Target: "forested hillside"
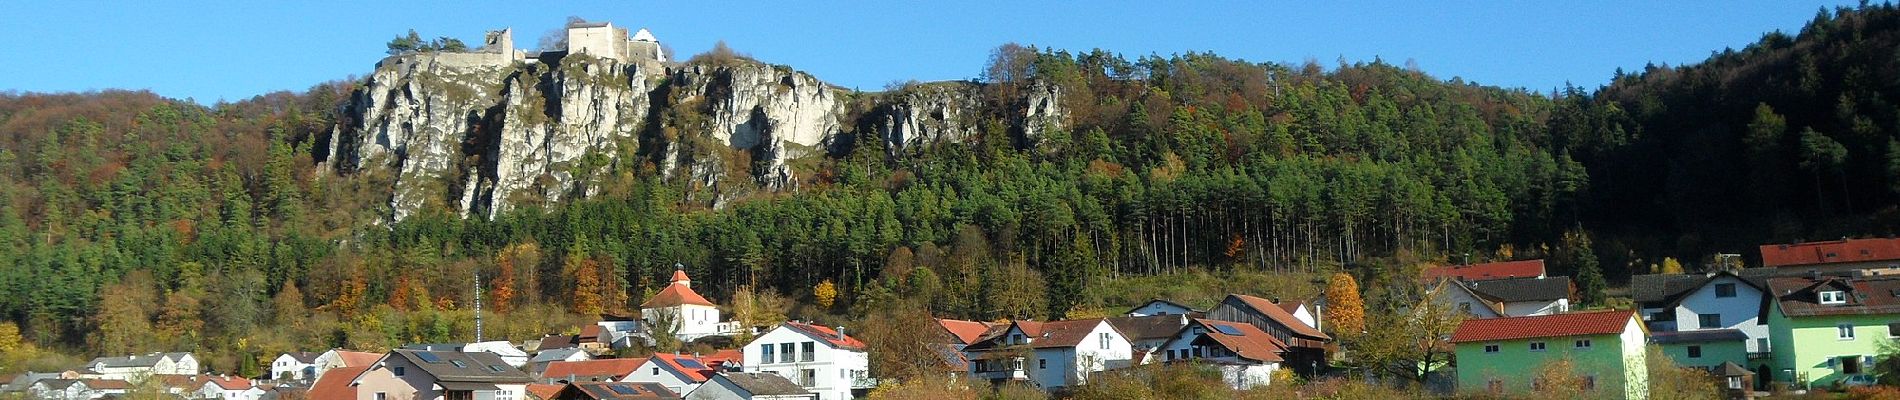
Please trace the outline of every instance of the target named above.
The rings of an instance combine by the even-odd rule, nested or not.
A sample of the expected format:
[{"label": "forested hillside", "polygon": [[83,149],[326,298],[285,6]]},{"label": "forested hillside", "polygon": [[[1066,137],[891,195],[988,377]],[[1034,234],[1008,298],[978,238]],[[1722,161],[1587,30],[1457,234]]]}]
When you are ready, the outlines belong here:
[{"label": "forested hillside", "polygon": [[[793,161],[805,171],[794,191],[752,190],[731,201],[707,201],[751,184],[741,180],[708,183],[643,164],[596,172],[601,194],[580,200],[520,204],[490,221],[429,207],[392,225],[380,223],[392,189],[387,174],[372,170],[342,176],[318,167],[312,157],[357,82],[335,82],[208,108],[137,92],[0,95],[0,293],[0,348],[10,323],[26,336],[7,367],[58,364],[51,352],[86,355],[187,349],[207,354],[214,368],[253,369],[260,354],[340,346],[368,349],[468,336],[474,287],[483,286],[491,333],[522,340],[564,328],[579,315],[628,311],[682,264],[708,296],[741,305],[790,298],[803,319],[852,319],[897,300],[925,305],[937,315],[979,319],[1089,315],[1147,295],[1141,276],[1276,275],[1301,279],[1343,269],[1374,285],[1391,284],[1416,262],[1549,257],[1555,274],[1576,275],[1591,293],[1666,256],[1689,258],[1748,250],[1762,241],[1894,233],[1900,176],[1900,111],[1896,111],[1900,10],[1876,6],[1821,15],[1798,35],[1770,34],[1744,50],[1719,52],[1705,63],[1622,74],[1601,90],[1574,88],[1550,94],[1449,81],[1380,61],[1334,66],[1257,63],[1198,53],[1132,58],[1101,52],[999,46],[981,83],[986,102],[962,117],[984,129],[968,139],[896,148],[861,127],[828,156]],[[1060,86],[1067,128],[1030,136],[1013,127],[1025,89],[1037,83]],[[708,128],[691,105],[678,106],[639,143],[690,143]],[[1275,295],[1310,296],[1319,289],[1260,286]],[[895,94],[930,88],[920,84],[892,88]]]}]

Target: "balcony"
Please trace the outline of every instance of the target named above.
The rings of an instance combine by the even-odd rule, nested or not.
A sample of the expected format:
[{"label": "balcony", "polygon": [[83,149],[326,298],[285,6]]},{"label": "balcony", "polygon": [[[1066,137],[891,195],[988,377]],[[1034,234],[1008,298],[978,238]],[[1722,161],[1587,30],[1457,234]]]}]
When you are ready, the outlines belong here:
[{"label": "balcony", "polygon": [[1758,360],[1764,360],[1772,358],[1772,353],[1767,351],[1760,352],[1751,352],[1747,353],[1747,359],[1751,361]]},{"label": "balcony", "polygon": [[854,377],[851,381],[850,389],[868,389],[875,388],[878,384],[878,379],[867,377]]}]

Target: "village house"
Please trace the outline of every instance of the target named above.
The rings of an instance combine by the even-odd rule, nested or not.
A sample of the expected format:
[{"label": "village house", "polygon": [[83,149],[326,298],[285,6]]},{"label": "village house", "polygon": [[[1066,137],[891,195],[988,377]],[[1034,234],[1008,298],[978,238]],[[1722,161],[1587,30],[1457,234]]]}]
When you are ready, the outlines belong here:
[{"label": "village house", "polygon": [[[692,282],[683,269],[676,270],[669,284],[641,304],[641,311],[645,329],[647,335],[658,335],[670,332],[683,342],[707,336],[739,334],[738,323],[722,323],[720,312],[716,305],[694,291],[691,287]],[[670,325],[662,323],[670,319]]]},{"label": "village house", "polygon": [[528,399],[533,400],[552,400],[557,398],[561,391],[567,388],[567,384],[531,384],[527,385]]},{"label": "village house", "polygon": [[1544,383],[1537,381],[1535,370],[1553,361],[1569,358],[1580,377],[1584,390],[1615,398],[1645,399],[1648,391],[1646,355],[1646,329],[1633,311],[1601,311],[1565,314],[1466,320],[1451,335],[1457,361],[1457,379],[1459,390],[1468,393],[1488,393],[1494,395],[1521,396],[1533,393]]},{"label": "village house", "polygon": [[240,377],[205,375],[199,378],[189,397],[196,399],[219,400],[257,400],[266,392],[262,389],[256,386],[249,380]]},{"label": "village house", "polygon": [[525,385],[533,380],[524,373],[511,367],[494,354],[483,352],[426,351],[401,349],[392,351],[352,380],[358,400],[409,399],[413,400],[472,399],[518,400],[525,396]]},{"label": "village house", "polygon": [[775,373],[737,372],[722,372],[712,376],[706,384],[688,394],[685,398],[691,400],[818,400],[820,396]]},{"label": "village house", "polygon": [[623,377],[621,382],[641,382],[658,384],[675,393],[688,393],[705,383],[710,376],[717,372],[718,366],[711,361],[697,356],[665,353],[656,353],[645,359],[640,365],[639,369]]},{"label": "village house", "polygon": [[546,383],[559,383],[620,381],[636,372],[644,364],[644,359],[601,359],[599,360],[571,361],[560,361],[549,363],[546,370],[538,376],[537,382]]},{"label": "village house", "polygon": [[269,379],[301,381],[306,380],[313,380],[316,376],[316,362],[321,353],[305,352],[292,352],[282,354],[272,361]]},{"label": "village house", "polygon": [[1568,312],[1570,308],[1570,299],[1576,292],[1574,284],[1569,277],[1560,276],[1544,278],[1509,278],[1466,282],[1472,291],[1501,305],[1502,315],[1508,317],[1546,315]]},{"label": "village house", "polygon": [[591,355],[579,348],[570,347],[545,350],[537,352],[534,357],[529,360],[531,375],[539,377],[543,375],[550,363],[557,362],[564,362],[585,361],[594,359]]},{"label": "village house", "polygon": [[1504,311],[1504,304],[1491,296],[1477,292],[1465,281],[1454,279],[1441,279],[1428,290],[1428,299],[1456,310],[1468,319],[1480,319],[1497,318],[1507,316]]},{"label": "village house", "polygon": [[997,335],[985,338],[965,348],[966,355],[971,362],[971,374],[976,378],[996,383],[1014,380],[1027,381],[1045,390],[1053,390],[1083,384],[1092,373],[1131,365],[1133,354],[1132,343],[1105,318],[1042,322],[1019,320]]},{"label": "village house", "polygon": [[672,400],[681,399],[680,395],[657,383],[625,382],[579,382],[568,384],[553,396],[551,400]]},{"label": "village house", "polygon": [[1640,275],[1632,277],[1631,292],[1651,333],[1651,341],[1657,344],[1680,365],[1708,368],[1720,366],[1724,362],[1755,366],[1765,373],[1766,359],[1770,351],[1769,327],[1761,316],[1765,286],[1760,278],[1745,278],[1731,271],[1718,271],[1705,274],[1672,274]]},{"label": "village house", "polygon": [[1285,345],[1288,349],[1284,355],[1285,365],[1304,375],[1310,375],[1319,372],[1324,367],[1332,338],[1314,327],[1309,326],[1268,299],[1248,295],[1230,294],[1206,314],[1208,319],[1245,323],[1255,326]]},{"label": "village house", "polygon": [[951,372],[953,378],[969,372],[969,361],[963,351],[967,346],[988,335],[992,335],[1008,328],[1007,324],[937,318],[935,321],[942,330],[938,333],[938,341],[927,344],[943,361],[943,370]]},{"label": "village house", "polygon": [[353,382],[357,376],[368,370],[369,366],[346,366],[331,369],[325,373],[318,376],[308,390],[305,397],[312,400],[353,399],[358,399],[356,388]]},{"label": "village house", "polygon": [[1771,298],[1767,305],[1770,343],[1774,368],[1771,379],[1776,382],[1789,382],[1801,386],[1826,387],[1849,377],[1871,374],[1874,365],[1880,361],[1881,345],[1900,337],[1900,276],[1883,275],[1883,270],[1850,272],[1849,276],[1813,275],[1805,277],[1770,278],[1767,283]]},{"label": "village house", "polygon": [[1546,268],[1543,259],[1527,260],[1444,266],[1429,268],[1421,272],[1420,278],[1422,282],[1429,283],[1436,282],[1442,279],[1453,279],[1471,282],[1488,280],[1522,278],[1546,278]]},{"label": "village house", "polygon": [[1277,370],[1284,359],[1281,354],[1287,351],[1286,345],[1271,335],[1250,324],[1197,318],[1190,321],[1156,349],[1156,354],[1149,356],[1149,362],[1199,362],[1213,365],[1221,371],[1224,382],[1234,389],[1246,389],[1270,383],[1272,373]]},{"label": "village house", "polygon": [[[350,351],[339,349],[331,349],[318,356],[314,362],[316,377],[315,379],[319,379],[330,370],[348,367],[367,367],[373,364],[384,355],[376,353]],[[352,379],[355,374],[349,374]]]},{"label": "village house", "polygon": [[1175,302],[1163,299],[1153,299],[1145,303],[1135,307],[1124,313],[1127,316],[1134,317],[1138,317],[1160,315],[1181,315],[1198,314],[1202,311],[1195,310],[1188,306]]},{"label": "village house", "polygon": [[86,400],[97,399],[108,395],[123,394],[131,387],[130,383],[124,380],[116,379],[41,379],[25,390],[35,398],[49,400]]},{"label": "village house", "polygon": [[1778,276],[1800,276],[1812,271],[1823,273],[1850,272],[1854,270],[1900,268],[1900,238],[1866,238],[1784,244],[1767,244],[1759,247],[1764,268],[1755,268],[1744,270],[1744,275],[1753,276],[1763,274]]},{"label": "village house", "polygon": [[199,371],[199,363],[192,353],[153,353],[141,355],[96,358],[86,364],[81,375],[99,379],[126,380],[154,375],[174,374],[179,375],[196,375]]},{"label": "village house", "polygon": [[864,343],[845,334],[844,327],[833,328],[797,321],[788,321],[759,336],[742,348],[744,371],[776,373],[819,395],[819,399],[830,400],[852,399],[856,393],[875,387],[877,382],[869,376],[869,359]]},{"label": "village house", "polygon": [[1165,342],[1174,337],[1188,322],[1187,315],[1178,315],[1159,315],[1135,317],[1111,317],[1106,320],[1132,344],[1131,364],[1139,364],[1144,357],[1152,353]]}]

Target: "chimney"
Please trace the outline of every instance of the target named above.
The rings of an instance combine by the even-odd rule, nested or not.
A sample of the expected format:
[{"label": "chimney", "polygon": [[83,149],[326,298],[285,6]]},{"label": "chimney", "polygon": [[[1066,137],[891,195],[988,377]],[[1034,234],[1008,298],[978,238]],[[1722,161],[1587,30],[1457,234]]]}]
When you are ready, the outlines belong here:
[{"label": "chimney", "polygon": [[837,340],[844,341],[846,336],[845,331],[846,327],[841,325],[836,329],[837,333]]}]

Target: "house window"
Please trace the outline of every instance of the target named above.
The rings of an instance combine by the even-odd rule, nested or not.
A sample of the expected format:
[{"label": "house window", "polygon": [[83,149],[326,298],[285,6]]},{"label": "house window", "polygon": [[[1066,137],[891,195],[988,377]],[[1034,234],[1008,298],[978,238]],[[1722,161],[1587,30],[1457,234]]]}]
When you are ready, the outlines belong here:
[{"label": "house window", "polygon": [[1023,335],[1019,334],[1012,334],[1010,338],[1010,344],[1021,344],[1023,341]]},{"label": "house window", "polygon": [[1736,296],[1736,286],[1732,283],[1723,283],[1715,285],[1715,293],[1717,298],[1731,298]]},{"label": "house window", "polygon": [[1203,358],[1203,352],[1201,347],[1196,347],[1192,349],[1192,354],[1194,358]]},{"label": "house window", "polygon": [[1861,374],[1861,358],[1858,356],[1845,356],[1838,358],[1838,363],[1842,374],[1852,375]]},{"label": "house window", "polygon": [[1850,324],[1841,324],[1837,326],[1837,336],[1838,340],[1850,341],[1855,339],[1854,325]]},{"label": "house window", "polygon": [[1197,327],[1190,328],[1190,334],[1193,335],[1199,335],[1203,334],[1203,330],[1202,328],[1197,326]]},{"label": "house window", "polygon": [[1576,340],[1574,343],[1574,347],[1578,349],[1590,349],[1592,346],[1592,341],[1588,339],[1583,339],[1581,340]]},{"label": "house window", "polygon": [[761,364],[769,364],[774,362],[775,358],[775,346],[772,344],[763,344],[760,346],[762,358]]},{"label": "house window", "polygon": [[1488,344],[1483,346],[1483,353],[1498,353],[1500,350],[1500,346],[1496,344]]},{"label": "house window", "polygon": [[1720,314],[1698,314],[1699,326],[1704,329],[1717,328],[1722,326]]},{"label": "house window", "polygon": [[1530,351],[1537,352],[1546,351],[1546,342],[1530,342],[1529,347]]},{"label": "house window", "polygon": [[816,385],[816,369],[803,369],[801,372],[801,386],[810,388]]},{"label": "house window", "polygon": [[1844,291],[1823,291],[1818,294],[1820,304],[1842,304],[1846,303],[1846,297]]},{"label": "house window", "polygon": [[1727,377],[1727,389],[1742,389],[1742,378],[1737,376]]},{"label": "house window", "polygon": [[1767,353],[1771,351],[1770,343],[1768,338],[1757,338],[1756,341],[1757,352]]},{"label": "house window", "polygon": [[405,375],[405,367],[399,367],[393,367],[392,370],[394,375],[400,377]]},{"label": "house window", "polygon": [[1900,323],[1890,323],[1888,325],[1890,338],[1900,338]]},{"label": "house window", "polygon": [[1098,333],[1099,349],[1110,349],[1110,337],[1109,333]]},{"label": "house window", "polygon": [[1039,359],[1038,365],[1038,369],[1046,369],[1047,367],[1047,359]]},{"label": "house window", "polygon": [[377,400],[387,400],[387,394],[384,392],[376,392],[374,395],[374,399]]},{"label": "house window", "polygon": [[814,342],[802,342],[801,347],[800,359],[804,362],[813,362],[815,359],[815,346]]},{"label": "house window", "polygon": [[655,376],[659,375],[659,368],[655,367],[651,369],[651,374]]},{"label": "house window", "polygon": [[780,363],[789,363],[796,362],[795,345],[794,343],[780,343]]},{"label": "house window", "polygon": [[1691,345],[1686,348],[1688,358],[1700,358],[1702,355],[1702,351],[1701,346],[1697,345]]}]

